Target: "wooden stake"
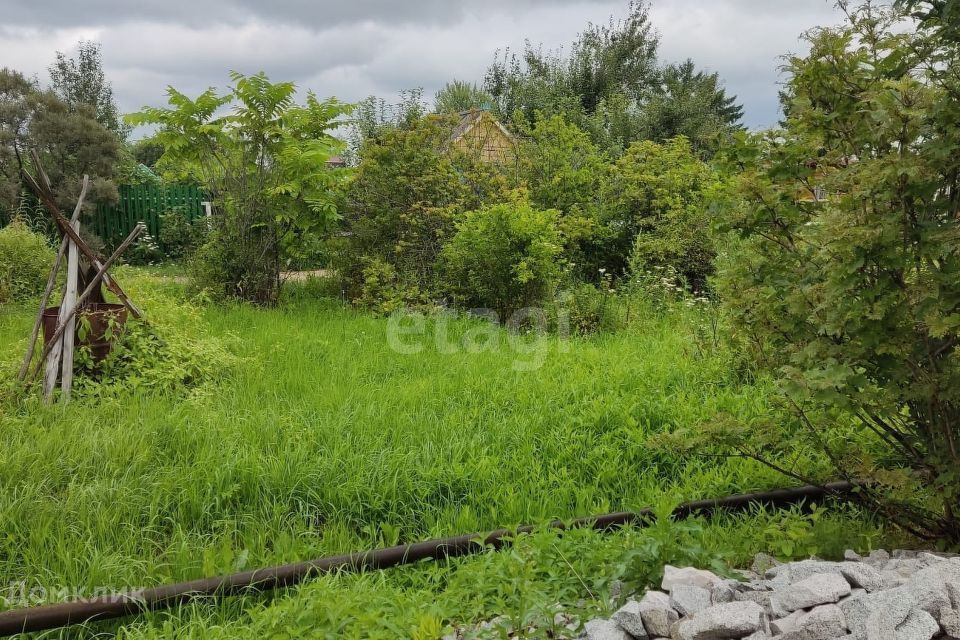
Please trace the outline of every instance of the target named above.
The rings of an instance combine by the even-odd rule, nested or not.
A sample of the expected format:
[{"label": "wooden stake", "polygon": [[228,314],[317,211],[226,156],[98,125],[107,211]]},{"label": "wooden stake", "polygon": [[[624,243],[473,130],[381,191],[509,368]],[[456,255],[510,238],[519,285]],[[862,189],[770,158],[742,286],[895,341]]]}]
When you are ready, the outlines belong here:
[{"label": "wooden stake", "polygon": [[[66,371],[70,370],[70,378],[69,383],[72,387],[72,371],[75,330],[75,318],[66,320],[68,314],[76,302],[79,265],[78,245],[69,239],[67,277],[58,315],[57,332],[63,334],[52,346],[46,359],[46,365],[43,387],[43,396],[45,401],[51,402],[59,373],[63,372],[64,388],[66,388]],[[71,223],[72,229],[79,234],[80,224],[79,220]],[[69,348],[69,364],[66,358],[67,354]]]},{"label": "wooden stake", "polygon": [[[23,381],[29,369],[30,363],[33,357],[41,326],[43,315],[53,290],[60,265],[66,253],[68,245],[68,238],[64,237],[61,242],[53,267],[50,272],[40,305],[28,344],[28,348],[18,374],[18,380]],[[81,192],[71,219],[71,224],[78,220],[89,184],[89,177],[84,174]]]},{"label": "wooden stake", "polygon": [[[34,178],[27,171],[22,171],[21,174],[28,188],[39,197],[61,231],[77,244],[78,248],[93,266],[99,269],[103,264],[100,259],[73,230],[68,222],[59,211],[50,193],[43,190]],[[114,293],[136,318],[142,318],[142,313],[109,274],[104,273],[103,280],[107,287]]]},{"label": "wooden stake", "polygon": [[[63,336],[61,380],[62,399],[64,404],[69,403],[71,393],[74,371],[74,351],[77,320],[75,316],[67,321]],[[75,243],[71,242],[69,247],[67,273],[67,281],[66,292],[61,304],[61,313],[65,309],[71,309],[76,305],[79,269],[79,250]],[[80,224],[79,220],[72,223],[72,228],[79,234]]]},{"label": "wooden stake", "polygon": [[[125,240],[103,264],[99,266],[96,274],[82,293],[78,296],[77,301],[64,320],[66,322],[75,317],[77,313],[82,307],[86,300],[104,277],[107,271],[120,256],[146,228],[143,223],[139,223]],[[65,325],[61,324],[45,348],[41,356],[41,360],[27,380],[27,387],[29,387],[32,381],[36,377],[42,363],[53,349],[65,330]]]}]

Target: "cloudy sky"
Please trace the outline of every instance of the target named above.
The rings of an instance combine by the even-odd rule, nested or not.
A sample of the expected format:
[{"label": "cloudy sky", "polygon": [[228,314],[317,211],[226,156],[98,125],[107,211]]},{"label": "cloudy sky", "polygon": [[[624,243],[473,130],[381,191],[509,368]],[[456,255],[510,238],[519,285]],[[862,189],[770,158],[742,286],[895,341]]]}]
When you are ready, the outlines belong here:
[{"label": "cloudy sky", "polygon": [[[295,80],[299,86],[349,101],[373,94],[390,98],[403,88],[423,87],[429,97],[449,78],[479,81],[497,49],[521,47],[525,39],[552,48],[568,45],[586,24],[625,15],[628,0],[285,0],[163,0],[155,3],[136,0],[0,0],[0,64],[47,81],[46,69],[57,50],[70,52],[79,38],[101,41],[106,71],[122,111],[163,103],[167,84],[193,95],[209,86],[224,86],[229,69],[249,73],[264,70],[273,80]],[[690,57],[700,66],[720,73],[729,91],[738,95],[745,106],[747,124],[756,128],[777,122],[778,56],[804,48],[798,36],[807,28],[839,21],[832,0],[652,0],[651,19],[661,36],[660,59],[673,62]]]}]

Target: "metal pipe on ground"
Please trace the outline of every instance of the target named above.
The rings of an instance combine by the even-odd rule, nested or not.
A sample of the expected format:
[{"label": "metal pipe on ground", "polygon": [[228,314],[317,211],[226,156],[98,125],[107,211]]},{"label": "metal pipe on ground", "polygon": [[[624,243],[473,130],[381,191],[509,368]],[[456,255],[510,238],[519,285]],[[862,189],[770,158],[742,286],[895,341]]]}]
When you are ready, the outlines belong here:
[{"label": "metal pipe on ground", "polygon": [[[577,519],[570,522],[555,521],[543,526],[525,525],[514,530],[501,529],[485,534],[472,534],[366,551],[261,569],[230,575],[203,579],[83,600],[0,612],[0,636],[59,628],[89,622],[119,618],[149,611],[168,609],[203,597],[224,597],[250,591],[263,591],[292,586],[318,575],[339,571],[354,572],[383,569],[428,560],[461,556],[509,546],[516,535],[543,529],[591,528],[605,531],[628,525],[643,526],[653,516],[648,508],[639,512],[619,512]],[[674,518],[685,518],[696,514],[711,515],[718,511],[737,511],[760,505],[778,508],[808,501],[851,494],[859,485],[849,482],[833,482],[818,486],[806,486],[683,503],[673,513]]]}]

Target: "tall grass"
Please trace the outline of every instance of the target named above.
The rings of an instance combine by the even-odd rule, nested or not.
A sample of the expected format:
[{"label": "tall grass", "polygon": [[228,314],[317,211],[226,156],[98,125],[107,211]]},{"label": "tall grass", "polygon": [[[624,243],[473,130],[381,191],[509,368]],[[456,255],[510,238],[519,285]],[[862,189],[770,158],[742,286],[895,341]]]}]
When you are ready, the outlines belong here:
[{"label": "tall grass", "polygon": [[[782,485],[782,479],[746,460],[684,459],[647,446],[647,436],[673,427],[694,425],[719,411],[746,417],[771,410],[769,384],[763,380],[746,383],[734,374],[730,355],[721,348],[706,352],[695,341],[687,308],[651,315],[625,332],[583,339],[546,341],[542,367],[518,371],[514,364],[524,356],[509,348],[475,354],[447,347],[478,327],[476,321],[452,320],[438,348],[436,323],[428,323],[419,354],[404,355],[388,348],[389,321],[366,316],[330,302],[303,297],[271,311],[242,306],[204,308],[196,335],[236,335],[230,343],[242,362],[206,393],[189,395],[136,392],[102,401],[46,406],[32,401],[0,408],[0,583],[82,590],[144,586],[287,562],[366,547],[644,506],[668,493],[678,501]],[[27,306],[0,312],[0,344],[8,360],[19,353],[32,316]],[[146,313],[162,313],[163,296],[180,296],[179,287],[168,278],[152,275],[135,278],[131,289],[155,292],[155,306]],[[226,608],[176,614],[176,627],[188,634],[195,614],[208,628],[222,615],[235,622],[242,612]],[[136,633],[158,634],[150,624]]]}]

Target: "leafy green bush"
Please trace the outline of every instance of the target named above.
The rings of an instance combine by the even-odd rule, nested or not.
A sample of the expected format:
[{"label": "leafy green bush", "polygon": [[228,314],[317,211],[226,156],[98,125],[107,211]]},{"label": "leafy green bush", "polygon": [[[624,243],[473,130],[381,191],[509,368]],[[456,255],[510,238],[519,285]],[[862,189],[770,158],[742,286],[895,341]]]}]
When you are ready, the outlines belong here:
[{"label": "leafy green bush", "polygon": [[128,264],[140,266],[152,265],[161,262],[164,258],[164,254],[156,238],[147,232],[143,232],[130,247],[123,257]]},{"label": "leafy green bush", "polygon": [[183,303],[167,295],[150,292],[138,292],[137,299],[150,313],[150,323],[130,319],[124,326],[115,328],[113,348],[105,360],[95,366],[87,348],[79,349],[77,355],[78,373],[75,383],[75,396],[102,399],[129,395],[131,391],[150,390],[168,393],[205,393],[207,385],[227,377],[239,361],[231,350],[236,339],[231,335],[215,337],[198,333],[195,328],[204,324],[201,312],[196,305]]},{"label": "leafy green bush", "polygon": [[384,260],[377,258],[366,258],[364,262],[360,295],[353,300],[354,304],[364,307],[385,315],[404,308],[418,305],[423,302],[423,296],[415,284],[403,284],[395,268]]},{"label": "leafy green bush", "polygon": [[660,144],[648,141],[633,144],[617,162],[609,183],[603,213],[603,222],[610,231],[606,253],[610,268],[616,272],[624,270],[631,258],[650,267],[673,267],[692,290],[704,290],[708,276],[713,272],[713,261],[716,251],[712,234],[711,204],[724,197],[724,184],[717,173],[696,157],[689,142],[683,137]]},{"label": "leafy green bush", "polygon": [[22,300],[42,293],[50,270],[55,259],[55,253],[48,243],[45,237],[32,231],[22,220],[15,218],[10,224],[0,230],[0,302],[6,302]]},{"label": "leafy green bush", "polygon": [[176,207],[160,215],[159,247],[166,258],[177,259],[182,258],[191,254],[204,243],[209,229],[208,222],[205,218],[191,222],[182,207]]},{"label": "leafy green bush", "polygon": [[346,236],[335,267],[339,272],[351,299],[360,297],[366,278],[363,271],[373,259],[389,264],[406,283],[427,295],[438,293],[437,263],[443,246],[456,232],[456,222],[465,211],[479,208],[490,202],[502,200],[506,191],[506,180],[493,165],[481,161],[475,154],[452,149],[448,140],[456,120],[432,115],[398,126],[388,127],[366,142],[361,150],[361,160],[347,194]]},{"label": "leafy green bush", "polygon": [[[744,241],[718,278],[718,286],[738,330],[754,347],[760,363],[778,375],[793,420],[781,417],[747,425],[720,419],[712,427],[712,439],[769,465],[777,451],[813,449],[835,476],[871,481],[860,497],[907,531],[941,544],[960,545],[960,256],[957,249],[960,226],[956,203],[960,182],[956,167],[960,144],[956,123],[960,116],[960,47],[952,33],[943,34],[941,17],[932,18],[931,29],[903,29],[911,18],[898,8],[868,4],[848,14],[848,25],[810,32],[811,54],[790,59],[785,129],[742,138],[728,150],[730,166],[738,170],[744,204],[727,212],[726,222]],[[786,474],[812,479],[791,465]]]},{"label": "leafy green bush", "polygon": [[456,234],[443,251],[449,288],[461,297],[460,301],[467,306],[491,308],[504,323],[518,310],[542,303],[552,296],[562,274],[561,259],[561,239],[557,228],[558,212],[554,210],[537,210],[525,202],[496,205],[467,213],[458,225]]}]

